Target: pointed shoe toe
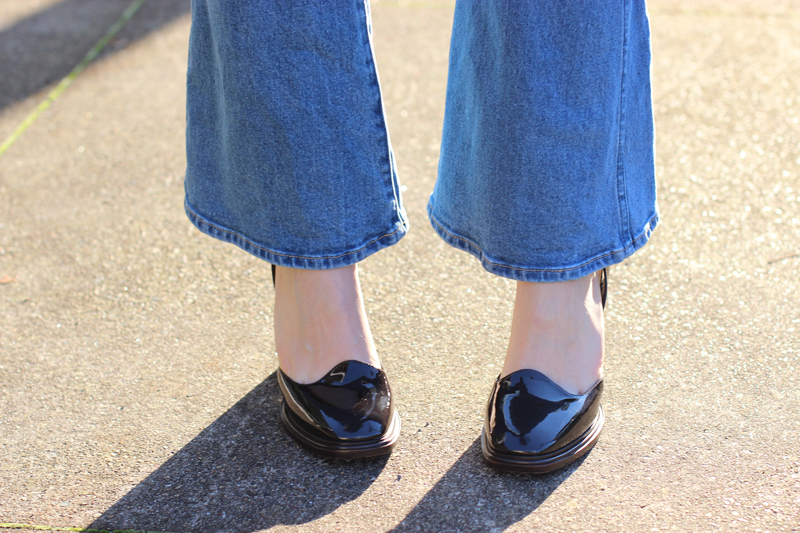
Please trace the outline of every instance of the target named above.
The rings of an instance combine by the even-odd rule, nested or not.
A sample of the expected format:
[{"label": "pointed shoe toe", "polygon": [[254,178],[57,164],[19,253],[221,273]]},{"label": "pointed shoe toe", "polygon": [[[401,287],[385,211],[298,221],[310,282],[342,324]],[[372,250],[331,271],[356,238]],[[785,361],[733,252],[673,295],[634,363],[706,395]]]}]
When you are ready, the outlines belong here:
[{"label": "pointed shoe toe", "polygon": [[300,384],[292,380],[281,370],[277,371],[278,381],[284,400],[281,410],[282,423],[297,441],[311,450],[323,456],[345,458],[359,458],[386,454],[391,452],[399,435],[400,425],[399,418],[393,407],[390,387],[384,371],[358,361],[345,361],[337,365],[321,379],[311,384]]},{"label": "pointed shoe toe", "polygon": [[597,441],[605,418],[600,403],[604,383],[600,379],[589,391],[581,395],[570,394],[540,372],[526,369],[517,371],[496,380],[487,408],[486,420],[481,437],[482,451],[487,463],[497,469],[515,472],[546,473],[559,469],[576,460],[589,451]]}]

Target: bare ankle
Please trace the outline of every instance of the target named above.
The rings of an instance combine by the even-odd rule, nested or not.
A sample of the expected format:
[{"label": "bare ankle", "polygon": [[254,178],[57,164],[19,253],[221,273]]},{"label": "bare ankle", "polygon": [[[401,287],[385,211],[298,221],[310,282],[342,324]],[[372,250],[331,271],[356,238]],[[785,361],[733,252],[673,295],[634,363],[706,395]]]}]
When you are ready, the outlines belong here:
[{"label": "bare ankle", "polygon": [[569,282],[551,283],[532,283],[518,282],[509,345],[503,370],[503,376],[524,368],[540,371],[570,392],[581,394],[592,386],[602,375],[603,343],[603,319],[598,279],[593,275]]},{"label": "bare ankle", "polygon": [[278,268],[276,281],[275,322],[275,343],[281,368],[290,378],[301,383],[315,382],[337,364],[346,360],[357,360],[376,366],[380,365],[369,328],[358,279],[358,272],[355,264],[341,269],[318,271]]}]

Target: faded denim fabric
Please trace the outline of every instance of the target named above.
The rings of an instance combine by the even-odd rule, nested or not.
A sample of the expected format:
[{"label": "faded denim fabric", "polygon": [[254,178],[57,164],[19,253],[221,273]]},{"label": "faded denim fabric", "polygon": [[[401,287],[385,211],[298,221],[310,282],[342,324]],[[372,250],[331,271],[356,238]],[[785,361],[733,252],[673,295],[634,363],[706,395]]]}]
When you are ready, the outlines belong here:
[{"label": "faded denim fabric", "polygon": [[646,242],[657,221],[653,119],[651,104],[649,28],[644,0],[556,0],[534,1],[502,0],[470,0],[457,2],[451,46],[446,108],[438,178],[428,208],[433,227],[448,243],[475,255],[489,272],[521,281],[544,282],[576,279],[623,260]]},{"label": "faded denim fabric", "polygon": [[235,244],[270,263],[293,268],[328,269],[350,265],[397,241],[407,232],[408,224],[401,200],[372,49],[368,6],[358,0],[193,0],[187,90],[187,135],[186,210],[192,222],[204,233]]},{"label": "faded denim fabric", "polygon": [[[575,279],[622,260],[646,243],[657,222],[654,172],[649,30],[644,0],[459,0],[456,4],[439,175],[428,209],[433,227],[449,244],[474,254],[489,272],[522,281],[561,281]],[[186,209],[192,222],[205,233],[233,243],[274,264],[298,268],[325,269],[346,266],[398,241],[409,229],[399,191],[371,43],[369,5],[362,0],[193,0],[187,98],[187,142]]]}]

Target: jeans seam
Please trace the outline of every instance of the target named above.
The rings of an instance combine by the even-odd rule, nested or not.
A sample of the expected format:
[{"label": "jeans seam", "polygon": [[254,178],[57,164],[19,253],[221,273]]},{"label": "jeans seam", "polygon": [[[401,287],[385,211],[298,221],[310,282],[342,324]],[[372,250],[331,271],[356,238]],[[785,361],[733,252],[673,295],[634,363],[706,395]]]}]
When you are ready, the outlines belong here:
[{"label": "jeans seam", "polygon": [[565,272],[579,269],[593,262],[608,256],[623,253],[630,248],[634,246],[636,242],[652,233],[652,227],[653,221],[659,216],[656,214],[647,221],[644,231],[639,236],[632,240],[630,244],[619,250],[609,252],[593,258],[579,265],[573,267],[560,269],[531,269],[511,266],[493,262],[487,259],[484,252],[481,248],[471,241],[453,234],[440,224],[432,214],[430,218],[434,224],[450,237],[461,241],[471,246],[480,252],[482,260],[491,265],[518,271],[529,272]]},{"label": "jeans seam", "polygon": [[628,29],[629,10],[630,6],[628,0],[624,0],[622,14],[623,18],[622,23],[622,42],[620,88],[618,125],[617,154],[617,193],[619,205],[620,222],[622,226],[621,232],[632,238],[629,212],[628,208],[623,145],[624,145],[625,111],[625,101],[626,69],[628,49]]},{"label": "jeans seam", "polygon": [[402,203],[398,190],[399,186],[395,171],[396,167],[394,160],[394,155],[391,146],[390,134],[387,121],[382,92],[373,45],[371,12],[369,0],[362,0],[364,11],[365,28],[367,33],[367,43],[369,52],[368,61],[368,67],[372,76],[372,82],[376,87],[380,111],[378,119],[384,136],[386,153],[386,165],[388,166],[389,186],[391,193],[391,198],[397,218],[402,220]]},{"label": "jeans seam", "polygon": [[396,234],[403,229],[405,225],[401,226],[391,233],[385,234],[370,241],[356,250],[333,256],[324,256],[318,257],[304,256],[280,253],[254,243],[244,237],[238,232],[222,228],[206,220],[190,206],[189,202],[185,202],[186,209],[194,216],[197,221],[223,233],[234,236],[249,245],[257,249],[277,256],[316,261],[323,260],[333,260],[357,253],[367,248],[374,243]]}]

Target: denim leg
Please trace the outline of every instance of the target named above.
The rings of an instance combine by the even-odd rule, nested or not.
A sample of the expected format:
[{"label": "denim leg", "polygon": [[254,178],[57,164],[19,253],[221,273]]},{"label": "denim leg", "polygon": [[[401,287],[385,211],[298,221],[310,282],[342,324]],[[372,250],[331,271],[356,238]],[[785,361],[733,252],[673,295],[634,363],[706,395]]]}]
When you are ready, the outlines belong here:
[{"label": "denim leg", "polygon": [[521,281],[550,282],[576,279],[623,260],[646,243],[657,222],[654,167],[654,132],[651,100],[649,27],[644,0],[457,0],[452,38],[445,118],[438,178],[428,208],[433,228],[450,244],[475,255],[489,272]]},{"label": "denim leg", "polygon": [[399,240],[409,228],[402,205],[374,60],[368,2],[364,0],[193,0],[187,90],[187,135],[186,210],[190,220],[203,232],[234,244],[271,263],[294,268],[327,269],[350,265]]}]

